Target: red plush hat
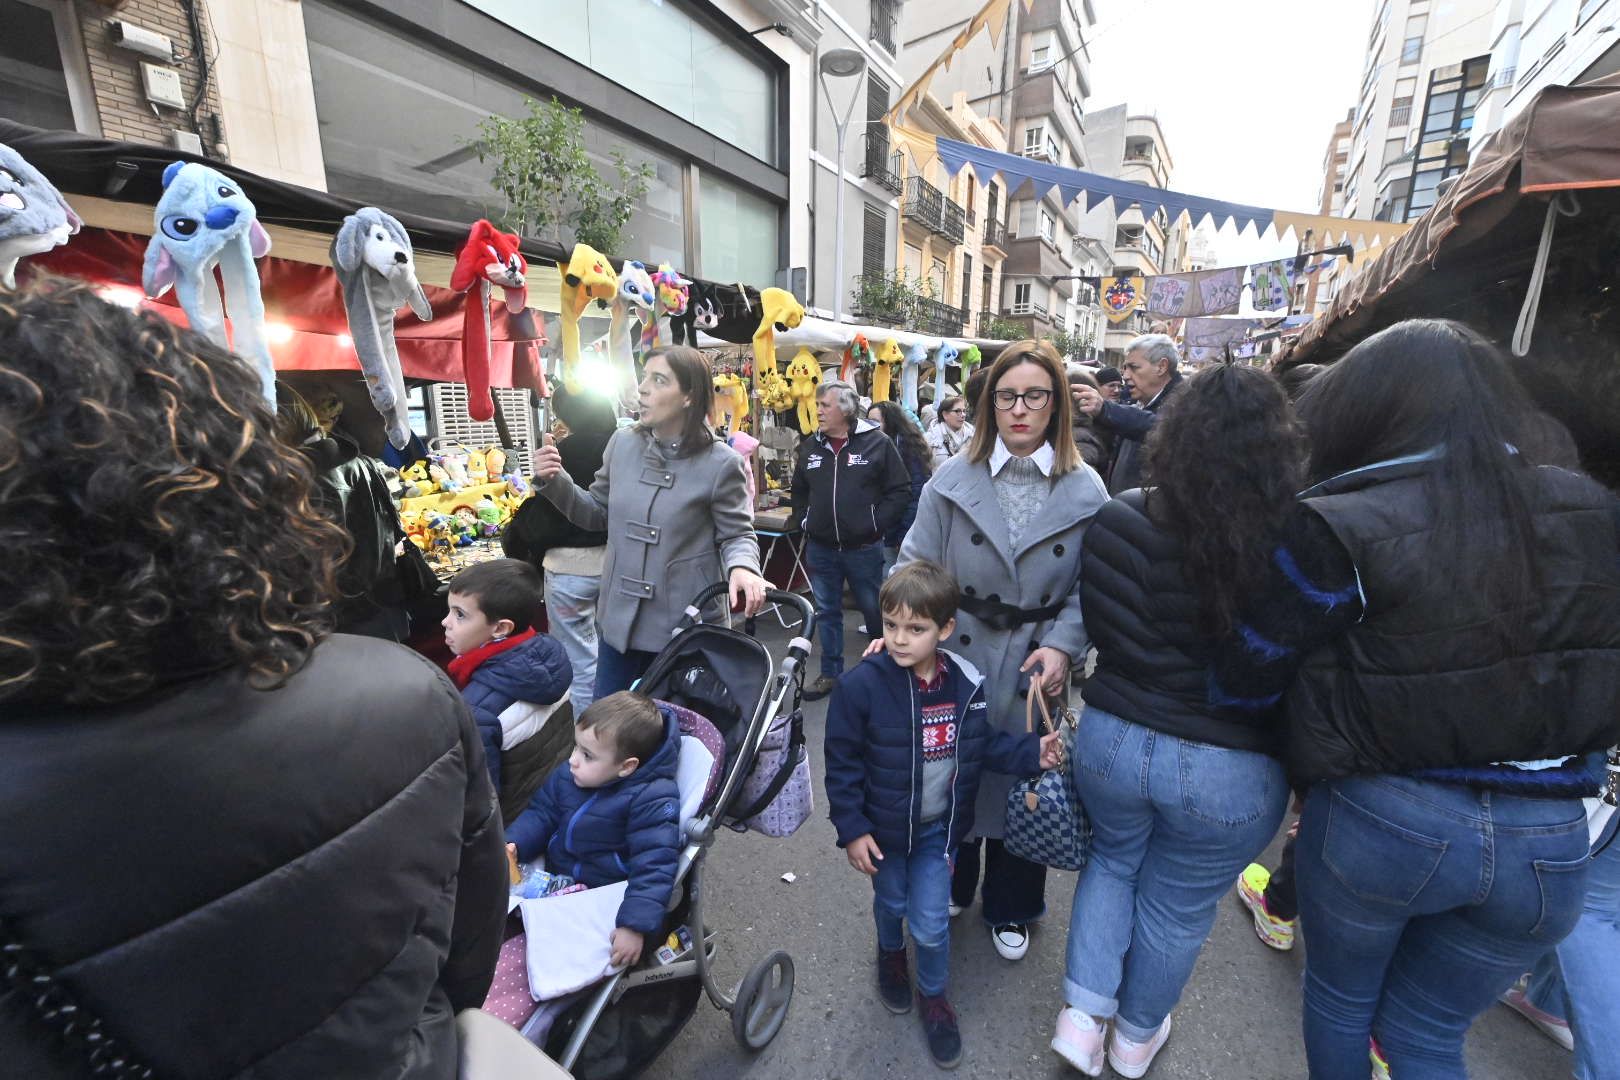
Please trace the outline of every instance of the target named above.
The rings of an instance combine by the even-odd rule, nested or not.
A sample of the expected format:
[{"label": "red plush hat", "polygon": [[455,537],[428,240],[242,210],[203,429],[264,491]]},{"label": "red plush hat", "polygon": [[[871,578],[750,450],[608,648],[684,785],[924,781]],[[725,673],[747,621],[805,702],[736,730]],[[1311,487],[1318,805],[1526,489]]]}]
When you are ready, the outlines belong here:
[{"label": "red plush hat", "polygon": [[502,233],[487,220],[478,220],[471,228],[467,242],[460,251],[450,281],[451,289],[469,293],[465,309],[462,350],[464,370],[468,391],[468,414],[474,421],[487,421],[493,417],[494,405],[490,390],[490,353],[491,319],[489,305],[493,285],[503,287],[508,310],[515,315],[526,307],[526,262],[519,250],[519,238],[513,234]]}]

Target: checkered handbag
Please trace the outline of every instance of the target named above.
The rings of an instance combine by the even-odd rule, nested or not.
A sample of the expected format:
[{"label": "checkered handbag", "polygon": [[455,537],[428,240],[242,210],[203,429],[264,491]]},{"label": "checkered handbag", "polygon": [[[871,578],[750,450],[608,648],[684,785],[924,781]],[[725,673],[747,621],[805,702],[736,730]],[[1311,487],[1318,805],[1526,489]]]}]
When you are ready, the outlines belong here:
[{"label": "checkered handbag", "polygon": [[1038,701],[1044,729],[1062,732],[1063,760],[1058,767],[1016,782],[1008,793],[1003,838],[1005,849],[1018,857],[1056,869],[1078,871],[1086,866],[1091,839],[1091,826],[1073,781],[1072,762],[1075,728],[1074,714],[1061,706],[1055,723],[1040,688],[1032,685],[1026,701],[1026,731],[1034,731],[1034,711]]}]

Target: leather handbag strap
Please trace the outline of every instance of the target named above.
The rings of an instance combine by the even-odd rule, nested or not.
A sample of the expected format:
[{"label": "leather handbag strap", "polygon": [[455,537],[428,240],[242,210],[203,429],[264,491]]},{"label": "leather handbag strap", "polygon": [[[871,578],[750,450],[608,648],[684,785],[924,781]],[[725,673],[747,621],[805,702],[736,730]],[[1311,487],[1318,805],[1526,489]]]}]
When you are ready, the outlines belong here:
[{"label": "leather handbag strap", "polygon": [[1044,693],[1032,679],[1032,684],[1026,696],[1026,733],[1035,733],[1034,720],[1035,708],[1038,700],[1042,721],[1042,735],[1056,730]]},{"label": "leather handbag strap", "polygon": [[104,1031],[100,1018],[88,1014],[71,996],[45,964],[20,941],[10,920],[0,917],[0,976],[42,1023],[54,1031],[68,1052],[88,1062],[91,1075],[119,1080],[154,1080],[156,1073],[149,1067],[137,1061],[110,1035]]}]

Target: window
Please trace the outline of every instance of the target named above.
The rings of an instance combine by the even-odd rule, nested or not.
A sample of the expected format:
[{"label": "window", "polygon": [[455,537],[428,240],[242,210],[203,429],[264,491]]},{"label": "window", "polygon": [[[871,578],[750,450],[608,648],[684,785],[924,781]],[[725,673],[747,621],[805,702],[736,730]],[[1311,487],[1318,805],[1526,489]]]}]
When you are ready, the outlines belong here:
[{"label": "window", "polygon": [[1405,150],[1405,138],[1394,138],[1386,141],[1382,164],[1387,165],[1401,157]]},{"label": "window", "polygon": [[1033,35],[1031,41],[1029,71],[1034,72],[1044,70],[1053,64],[1055,57],[1053,35],[1048,31]]},{"label": "window", "polygon": [[1397,97],[1393,101],[1388,123],[1392,127],[1405,127],[1410,121],[1412,97]]},{"label": "window", "polygon": [[1045,153],[1046,141],[1045,128],[1043,124],[1033,124],[1025,127],[1023,156],[1040,156]]},{"label": "window", "polygon": [[0,0],[0,24],[7,31],[0,35],[0,115],[38,128],[72,130],[99,134],[90,81],[73,6],[53,0]]},{"label": "window", "polygon": [[900,16],[900,0],[871,0],[870,11],[870,39],[892,55],[896,55],[896,33]]},{"label": "window", "polygon": [[973,259],[971,255],[965,253],[962,258],[961,291],[961,307],[965,310],[969,311],[973,310],[972,296],[973,280]]},{"label": "window", "polygon": [[946,295],[946,283],[947,269],[945,261],[939,258],[933,258],[928,281],[931,288],[932,295],[943,300]]},{"label": "window", "polygon": [[1032,287],[1031,283],[1019,283],[1014,285],[1013,304],[1015,310],[1020,309],[1026,310],[1031,301]]},{"label": "window", "polygon": [[1056,227],[1054,217],[1044,207],[1039,210],[1039,224],[1041,237],[1050,242],[1056,243]]},{"label": "window", "polygon": [[1423,40],[1420,36],[1406,39],[1403,45],[1400,60],[1401,65],[1417,64],[1421,56]]},{"label": "window", "polygon": [[700,205],[701,245],[698,273],[715,280],[749,282],[773,282],[782,263],[778,255],[779,213],[777,204],[725,181],[710,172],[700,176]]},{"label": "window", "polygon": [[873,276],[886,274],[888,266],[887,254],[888,218],[884,208],[868,204],[864,207],[862,242],[862,274]]}]

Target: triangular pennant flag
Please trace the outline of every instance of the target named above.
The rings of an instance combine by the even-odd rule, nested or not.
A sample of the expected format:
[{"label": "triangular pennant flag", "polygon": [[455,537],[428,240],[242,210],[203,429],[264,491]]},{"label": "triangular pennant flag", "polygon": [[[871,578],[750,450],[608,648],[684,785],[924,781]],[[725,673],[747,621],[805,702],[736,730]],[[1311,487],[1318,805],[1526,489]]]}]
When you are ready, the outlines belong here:
[{"label": "triangular pennant flag", "polygon": [[1081,187],[1067,185],[1060,183],[1058,186],[1062,200],[1065,206],[1073,202],[1079,197],[1083,190]]},{"label": "triangular pennant flag", "polygon": [[999,47],[999,41],[1005,27],[1006,16],[1010,5],[1010,0],[990,0],[981,12],[981,16],[984,20],[983,24],[989,31],[993,50]]},{"label": "triangular pennant flag", "polygon": [[1085,208],[1088,213],[1095,209],[1099,204],[1111,197],[1107,191],[1089,187],[1084,190],[1085,198]]}]

